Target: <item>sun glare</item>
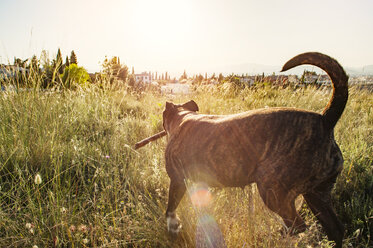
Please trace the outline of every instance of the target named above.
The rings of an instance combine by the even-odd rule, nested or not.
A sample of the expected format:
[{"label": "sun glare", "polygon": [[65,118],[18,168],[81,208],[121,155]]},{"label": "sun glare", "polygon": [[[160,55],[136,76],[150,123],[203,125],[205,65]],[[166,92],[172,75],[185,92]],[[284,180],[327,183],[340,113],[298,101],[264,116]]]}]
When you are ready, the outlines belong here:
[{"label": "sun glare", "polygon": [[191,3],[185,0],[171,1],[173,0],[161,0],[159,1],[136,1],[132,7],[134,11],[132,12],[134,22],[132,27],[136,29],[135,33],[138,34],[133,39],[139,43],[146,43],[146,47],[151,50],[172,51],[174,50],[176,46],[182,46],[184,42],[187,42],[186,34],[190,32],[193,28],[193,16]]},{"label": "sun glare", "polygon": [[207,207],[211,202],[212,198],[211,194],[206,185],[200,184],[198,184],[191,190],[190,195],[191,201],[194,206],[199,207]]},{"label": "sun glare", "polygon": [[135,12],[137,16],[137,20],[138,22],[134,24],[143,28],[152,35],[156,36],[160,35],[164,35],[168,36],[179,30],[183,30],[188,27],[188,25],[190,22],[190,4],[188,4],[188,1],[182,1],[162,0],[160,1],[139,1],[134,7]]}]

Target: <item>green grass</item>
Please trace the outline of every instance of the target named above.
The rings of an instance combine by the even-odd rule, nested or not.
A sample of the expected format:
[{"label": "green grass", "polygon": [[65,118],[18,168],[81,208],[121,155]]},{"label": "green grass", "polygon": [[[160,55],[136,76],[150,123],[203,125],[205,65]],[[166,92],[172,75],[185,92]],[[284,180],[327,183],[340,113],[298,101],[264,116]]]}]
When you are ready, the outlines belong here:
[{"label": "green grass", "polygon": [[[263,88],[237,90],[228,84],[208,91],[202,87],[189,96],[166,97],[152,92],[133,93],[125,88],[115,89],[91,87],[74,91],[25,91],[21,92],[7,91],[0,93],[0,247],[31,247],[35,245],[42,247],[96,247],[194,247],[197,215],[188,196],[184,197],[177,211],[184,225],[178,240],[172,240],[167,236],[165,215],[169,180],[164,167],[164,150],[167,140],[163,138],[136,151],[131,148],[138,141],[162,130],[162,112],[166,99],[180,104],[192,98],[198,103],[201,113],[216,114],[235,113],[260,107],[285,106],[303,108],[321,112],[331,95],[328,91],[309,88],[300,90]],[[367,247],[372,243],[370,235],[373,228],[373,175],[372,171],[373,149],[373,93],[352,89],[347,107],[335,130],[336,139],[344,155],[345,167],[337,182],[333,197],[336,210],[347,228],[345,247]],[[320,226],[304,204],[301,211],[310,227],[305,233],[292,237],[284,235],[280,231],[282,227],[278,217],[265,208],[254,186],[243,189],[229,188],[221,190],[212,189],[213,200],[209,210],[223,234],[227,247],[333,247],[324,235]],[[38,185],[33,181],[39,172],[43,182]]]}]

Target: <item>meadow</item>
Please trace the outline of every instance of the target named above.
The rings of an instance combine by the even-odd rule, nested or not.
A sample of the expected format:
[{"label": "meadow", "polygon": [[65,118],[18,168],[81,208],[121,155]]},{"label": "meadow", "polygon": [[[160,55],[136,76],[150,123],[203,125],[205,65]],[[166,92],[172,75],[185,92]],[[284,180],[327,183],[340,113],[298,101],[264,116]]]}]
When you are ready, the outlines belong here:
[{"label": "meadow", "polygon": [[[135,92],[128,87],[90,86],[73,90],[55,90],[41,91],[37,87],[26,91],[11,90],[0,92],[0,247],[114,247],[195,247],[199,213],[186,194],[177,210],[183,225],[180,235],[176,240],[169,237],[167,233],[165,214],[167,204],[169,180],[164,167],[164,152],[167,141],[166,137],[137,150],[132,147],[138,141],[162,130],[162,113],[166,100],[181,103],[194,99],[200,107],[200,112],[208,114],[229,114],[257,108],[284,106],[302,108],[321,112],[331,96],[330,90],[309,87],[297,89],[292,88],[280,89],[267,86],[241,88],[228,84],[218,86],[200,86],[188,95],[169,96],[153,91]],[[335,128],[335,136],[345,159],[344,168],[337,181],[333,194],[333,203],[340,218],[346,227],[344,247],[372,247],[373,211],[373,93],[351,87],[349,101],[342,117]],[[332,243],[328,241],[317,221],[300,197],[298,206],[309,227],[305,232],[292,237],[281,231],[282,225],[278,217],[265,208],[256,191],[256,185],[244,188],[211,189],[212,200],[207,211],[211,220],[220,230],[228,247],[333,247]]]}]

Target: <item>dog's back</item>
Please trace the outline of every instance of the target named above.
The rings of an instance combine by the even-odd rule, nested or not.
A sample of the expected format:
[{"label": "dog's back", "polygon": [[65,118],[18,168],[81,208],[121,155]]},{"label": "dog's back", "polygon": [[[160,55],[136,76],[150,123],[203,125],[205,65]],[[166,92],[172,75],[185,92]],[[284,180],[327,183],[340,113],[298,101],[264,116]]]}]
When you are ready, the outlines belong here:
[{"label": "dog's back", "polygon": [[[166,154],[177,157],[179,161],[172,170],[176,173],[184,173],[187,177],[197,181],[203,181],[215,186],[243,186],[269,176],[283,180],[291,174],[292,178],[305,181],[311,175],[316,175],[321,171],[340,171],[340,168],[333,168],[314,158],[322,155],[326,160],[329,155],[324,153],[334,142],[330,135],[323,127],[322,115],[302,110],[278,108],[255,110],[233,115],[222,116],[198,115],[191,113],[183,118],[182,122],[179,126],[179,131],[175,131],[168,143]],[[297,183],[294,179],[290,179],[289,184]],[[280,161],[286,161],[285,165]]]}]

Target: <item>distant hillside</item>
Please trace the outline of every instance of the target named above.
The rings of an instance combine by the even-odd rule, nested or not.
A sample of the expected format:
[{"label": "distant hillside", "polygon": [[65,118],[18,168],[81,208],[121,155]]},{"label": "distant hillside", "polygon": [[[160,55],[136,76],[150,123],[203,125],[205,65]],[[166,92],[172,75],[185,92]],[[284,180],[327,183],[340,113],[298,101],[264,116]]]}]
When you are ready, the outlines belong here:
[{"label": "distant hillside", "polygon": [[[228,75],[233,73],[236,74],[244,74],[248,73],[250,75],[261,74],[263,73],[267,75],[275,73],[276,74],[280,74],[281,67],[283,66],[264,65],[252,63],[245,63],[243,64],[231,65],[221,66],[213,68],[210,68],[209,73],[223,73],[224,75]],[[350,75],[373,75],[373,65],[369,65],[361,67],[345,67],[346,73]],[[305,65],[303,66],[299,66],[281,74],[288,74],[303,75],[304,70],[313,71],[319,74],[324,73],[320,68],[313,66]]]},{"label": "distant hillside", "polygon": [[368,66],[358,67],[347,67],[345,68],[347,73],[351,75],[373,75],[373,65],[366,65]]},{"label": "distant hillside", "polygon": [[[274,73],[279,75],[282,67],[282,66],[265,65],[250,63],[244,63],[246,64],[231,65],[223,66],[215,68],[210,69],[211,74],[213,72],[217,73],[221,72],[225,75],[228,75],[233,73],[236,74],[244,74],[248,73],[250,75],[262,74],[269,75]],[[280,74],[293,74],[299,75],[303,74],[304,70],[315,71],[319,73],[323,72],[318,68],[314,66],[310,66],[306,65],[307,66],[300,66]]]}]

